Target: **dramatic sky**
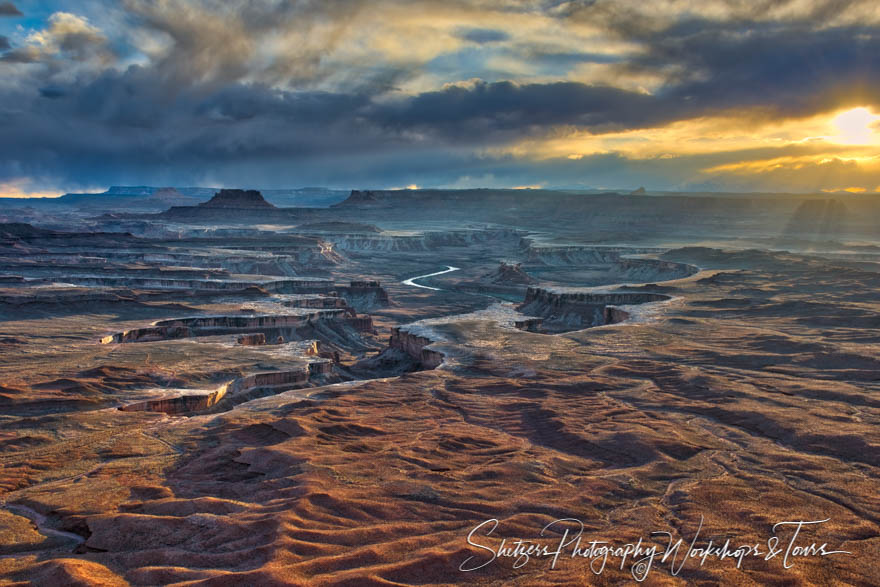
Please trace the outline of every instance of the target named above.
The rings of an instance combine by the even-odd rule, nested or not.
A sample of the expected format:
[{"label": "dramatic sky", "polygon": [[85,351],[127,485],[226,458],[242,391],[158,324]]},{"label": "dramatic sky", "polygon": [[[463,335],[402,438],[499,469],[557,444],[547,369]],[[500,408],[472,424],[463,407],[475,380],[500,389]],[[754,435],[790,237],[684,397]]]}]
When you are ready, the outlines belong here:
[{"label": "dramatic sky", "polygon": [[251,187],[514,187],[523,186],[732,191],[880,191],[880,5],[877,1],[805,0],[441,0],[0,0],[0,195],[33,195],[107,188],[110,184]]}]

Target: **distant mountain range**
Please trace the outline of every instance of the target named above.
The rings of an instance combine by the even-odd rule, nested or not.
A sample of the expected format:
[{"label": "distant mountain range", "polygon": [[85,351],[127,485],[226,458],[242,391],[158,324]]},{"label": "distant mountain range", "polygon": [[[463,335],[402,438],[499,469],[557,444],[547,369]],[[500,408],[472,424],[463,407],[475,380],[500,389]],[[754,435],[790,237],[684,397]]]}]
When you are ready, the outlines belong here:
[{"label": "distant mountain range", "polygon": [[[42,207],[72,206],[78,208],[113,211],[135,210],[140,211],[163,211],[173,206],[195,206],[212,198],[221,189],[206,187],[111,186],[107,191],[100,193],[69,193],[57,198],[38,198],[26,199],[0,198],[7,205]],[[347,190],[335,190],[318,187],[303,187],[305,188],[287,189],[260,190],[267,202],[278,207],[328,207],[347,198],[351,192]]]}]

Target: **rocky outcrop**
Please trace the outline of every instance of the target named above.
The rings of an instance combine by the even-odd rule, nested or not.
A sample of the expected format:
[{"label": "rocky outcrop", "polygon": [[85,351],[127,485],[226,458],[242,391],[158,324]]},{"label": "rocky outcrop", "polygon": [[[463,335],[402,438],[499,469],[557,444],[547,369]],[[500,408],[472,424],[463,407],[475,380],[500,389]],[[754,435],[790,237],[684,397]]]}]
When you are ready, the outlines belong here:
[{"label": "rocky outcrop", "polygon": [[607,324],[615,324],[631,319],[631,314],[623,309],[613,306],[606,306],[603,311],[604,323]]},{"label": "rocky outcrop", "polygon": [[611,304],[623,305],[628,304],[638,304],[656,301],[668,300],[669,296],[660,294],[641,292],[603,292],[568,290],[564,289],[557,290],[534,287],[529,287],[523,305],[527,305],[534,302],[542,303],[552,307],[568,304],[585,304],[589,305],[600,304],[606,305]]},{"label": "rocky outcrop", "polygon": [[35,227],[26,223],[0,223],[0,241],[3,245],[17,247],[22,244],[32,245],[42,247],[88,247],[105,246],[109,248],[118,248],[126,246],[149,246],[129,233],[119,232],[72,232],[51,230]]},{"label": "rocky outcrop", "polygon": [[305,297],[284,300],[280,303],[288,307],[319,309],[342,309],[347,311],[354,317],[356,314],[355,310],[349,306],[344,298],[338,296],[335,291],[330,294],[321,296]]},{"label": "rocky outcrop", "polygon": [[517,309],[523,313],[544,318],[540,328],[547,332],[562,332],[621,322],[630,318],[632,313],[618,307],[668,300],[670,296],[645,292],[602,292],[555,290],[533,287],[527,290],[524,301]]},{"label": "rocky outcrop", "polygon": [[643,282],[679,279],[693,275],[699,272],[699,268],[693,265],[650,258],[632,258],[622,257],[615,265],[613,273],[620,275],[621,281]]},{"label": "rocky outcrop", "polygon": [[162,412],[173,415],[187,415],[205,411],[215,407],[223,401],[231,405],[251,399],[251,394],[260,391],[272,394],[308,386],[317,376],[323,384],[327,377],[333,375],[333,364],[327,361],[309,363],[306,367],[292,370],[258,373],[235,379],[221,386],[213,392],[203,393],[184,394],[139,402],[119,407],[123,411],[143,411]]},{"label": "rocky outcrop", "polygon": [[112,278],[125,277],[169,279],[212,279],[229,278],[229,273],[225,269],[213,268],[167,267],[119,265],[96,262],[86,258],[81,262],[74,262],[66,263],[40,259],[35,256],[23,256],[17,259],[11,259],[7,257],[0,257],[0,271],[19,270],[33,276],[53,276],[56,281],[63,281],[63,273],[70,279],[108,276]]},{"label": "rocky outcrop", "polygon": [[347,324],[355,330],[359,332],[376,333],[376,330],[373,323],[372,317],[366,314],[365,316],[349,317],[345,319],[346,324]]},{"label": "rocky outcrop", "polygon": [[254,346],[265,345],[267,341],[264,333],[251,333],[242,335],[237,338],[237,344],[245,346]]},{"label": "rocky outcrop", "polygon": [[262,330],[267,339],[274,340],[280,330],[293,330],[311,325],[315,322],[333,320],[345,320],[345,311],[333,309],[298,315],[250,315],[202,316],[158,321],[149,327],[129,330],[107,336],[101,339],[102,344],[141,342],[146,342],[204,336],[241,333],[253,334],[255,330]]},{"label": "rocky outcrop", "polygon": [[620,257],[620,250],[608,247],[569,246],[529,246],[525,251],[525,263],[532,264],[554,266],[581,265],[595,265],[600,264],[605,265],[617,262]]},{"label": "rocky outcrop", "polygon": [[324,361],[322,362],[314,362],[309,364],[308,369],[310,376],[323,375],[329,375],[333,373],[333,363]]},{"label": "rocky outcrop", "polygon": [[390,305],[390,300],[387,292],[381,285],[379,281],[366,281],[360,280],[350,282],[349,286],[340,286],[336,287],[336,291],[341,298],[350,306],[358,311],[367,311],[377,307],[385,307]]},{"label": "rocky outcrop", "polygon": [[253,287],[259,287],[265,285],[272,286],[272,282],[251,282],[215,279],[196,279],[152,277],[139,277],[117,276],[64,275],[54,278],[57,282],[88,286],[122,287],[149,290],[183,290],[238,293]]},{"label": "rocky outcrop", "polygon": [[258,190],[222,189],[210,200],[199,204],[199,207],[210,208],[239,209],[274,209],[275,206],[266,201]]},{"label": "rocky outcrop", "polygon": [[284,293],[288,294],[305,293],[331,293],[336,288],[331,280],[316,278],[301,278],[295,279],[282,280],[259,284],[267,291],[275,293]]},{"label": "rocky outcrop", "polygon": [[329,349],[315,349],[313,354],[339,362],[339,349],[352,353],[361,354],[376,347],[377,343],[371,336],[377,334],[371,316],[365,315],[353,317],[343,310],[324,310],[296,316],[270,315],[247,315],[200,317],[160,321],[149,326],[108,335],[101,339],[102,344],[142,343],[221,335],[237,335],[242,337],[240,344],[259,344],[259,338],[250,338],[262,333],[266,344],[283,344],[290,341],[319,341]]},{"label": "rocky outcrop", "polygon": [[389,347],[403,352],[418,362],[421,368],[426,369],[433,369],[441,365],[444,359],[444,355],[438,351],[427,348],[430,344],[437,342],[425,337],[417,335],[402,329],[402,327],[394,327],[389,342]]},{"label": "rocky outcrop", "polygon": [[[45,306],[54,306],[70,308],[75,305],[93,307],[106,304],[137,304],[150,299],[149,295],[142,296],[138,293],[127,290],[110,291],[81,288],[38,288],[18,287],[22,292],[0,294],[0,305],[19,307],[37,308]],[[42,280],[27,281],[27,285],[50,285],[49,281]],[[173,307],[179,310],[187,307],[178,304]]]},{"label": "rocky outcrop", "polygon": [[335,289],[332,281],[320,278],[289,278],[281,280],[255,281],[245,281],[218,279],[197,279],[150,277],[71,275],[55,276],[57,282],[88,286],[123,287],[142,290],[189,290],[197,292],[215,292],[240,293],[253,288],[259,288],[266,292],[279,293],[329,293]]},{"label": "rocky outcrop", "polygon": [[627,248],[623,247],[567,245],[561,246],[536,246],[530,243],[524,248],[525,262],[533,268],[554,267],[576,267],[604,271],[609,279],[620,282],[666,281],[690,276],[698,272],[699,268],[693,265],[648,257],[636,257],[632,255],[655,255],[663,252],[663,249],[643,247],[639,248]]},{"label": "rocky outcrop", "polygon": [[[26,255],[19,251],[3,255],[2,263],[12,261],[23,264],[41,265],[50,264],[56,269],[68,268],[68,273],[82,275],[96,273],[102,268],[106,271],[119,271],[130,265],[151,266],[155,269],[174,269],[178,271],[184,268],[194,271],[277,276],[297,276],[302,270],[329,267],[339,263],[344,259],[333,250],[331,244],[316,238],[285,242],[282,247],[276,250],[249,252],[242,247],[235,250],[209,250],[205,252],[181,252],[177,250],[134,250],[120,247],[110,250],[81,250],[75,253],[45,252],[34,252]],[[206,241],[195,244],[211,246],[210,239],[198,239]]]},{"label": "rocky outcrop", "polygon": [[522,268],[521,263],[511,264],[502,262],[497,269],[483,276],[483,279],[495,284],[510,285],[527,285],[535,282]]},{"label": "rocky outcrop", "polygon": [[515,320],[514,323],[514,327],[521,330],[532,332],[540,332],[542,328],[543,322],[543,318],[525,318],[527,319]]}]

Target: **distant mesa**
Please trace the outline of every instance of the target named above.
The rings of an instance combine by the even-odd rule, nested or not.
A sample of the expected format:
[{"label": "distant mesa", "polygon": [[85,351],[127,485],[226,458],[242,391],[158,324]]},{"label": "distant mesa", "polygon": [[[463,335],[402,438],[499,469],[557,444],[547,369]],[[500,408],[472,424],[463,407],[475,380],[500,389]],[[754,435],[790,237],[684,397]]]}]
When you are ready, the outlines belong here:
[{"label": "distant mesa", "polygon": [[222,189],[208,202],[199,203],[199,207],[208,208],[240,209],[275,209],[276,207],[265,200],[260,192],[256,190]]},{"label": "distant mesa", "polygon": [[630,195],[645,195],[646,193],[646,189],[642,186],[631,192],[630,191]]}]

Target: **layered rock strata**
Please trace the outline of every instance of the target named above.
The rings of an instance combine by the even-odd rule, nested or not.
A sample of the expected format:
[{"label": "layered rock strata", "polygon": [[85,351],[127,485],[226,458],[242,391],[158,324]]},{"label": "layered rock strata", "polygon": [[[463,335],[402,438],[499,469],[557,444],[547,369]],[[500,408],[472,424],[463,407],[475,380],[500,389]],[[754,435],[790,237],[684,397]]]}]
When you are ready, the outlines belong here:
[{"label": "layered rock strata", "polygon": [[642,292],[604,292],[559,290],[531,287],[527,291],[524,301],[516,308],[523,313],[544,318],[540,328],[549,332],[562,332],[621,322],[630,318],[631,313],[619,307],[669,300],[669,296],[661,294]]}]

